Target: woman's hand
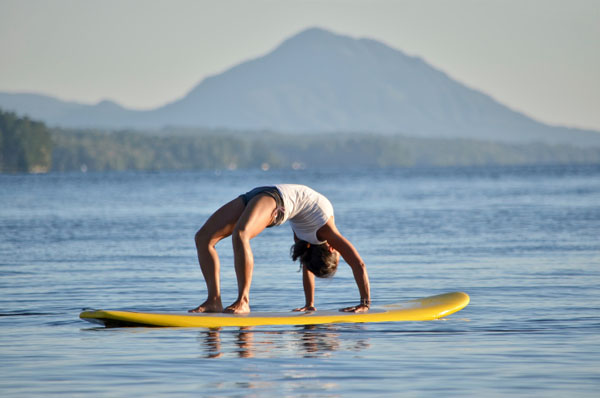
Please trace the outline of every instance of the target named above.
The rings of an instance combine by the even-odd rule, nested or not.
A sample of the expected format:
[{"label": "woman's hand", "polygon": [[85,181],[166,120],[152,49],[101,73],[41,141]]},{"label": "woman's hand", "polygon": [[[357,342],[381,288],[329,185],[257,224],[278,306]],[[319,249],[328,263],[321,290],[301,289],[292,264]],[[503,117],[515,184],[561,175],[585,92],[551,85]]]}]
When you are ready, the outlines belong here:
[{"label": "woman's hand", "polygon": [[312,306],[303,306],[305,307],[296,308],[291,311],[298,312],[309,312],[316,311],[316,307]]}]

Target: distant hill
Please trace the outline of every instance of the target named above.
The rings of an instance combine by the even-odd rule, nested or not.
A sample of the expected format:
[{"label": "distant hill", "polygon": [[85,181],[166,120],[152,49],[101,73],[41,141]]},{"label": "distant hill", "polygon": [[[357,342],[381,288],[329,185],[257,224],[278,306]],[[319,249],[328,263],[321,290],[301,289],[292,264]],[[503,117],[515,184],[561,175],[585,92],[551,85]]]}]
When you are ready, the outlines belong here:
[{"label": "distant hill", "polygon": [[[50,126],[72,128],[106,128],[110,129],[132,127],[130,128],[142,127],[143,123],[138,122],[144,118],[144,112],[127,109],[111,101],[102,101],[94,105],[89,105],[76,102],[63,101],[49,96],[30,93],[0,93],[0,109],[15,112],[44,122]],[[148,124],[144,127],[153,127]]]},{"label": "distant hill", "polygon": [[461,138],[505,142],[521,142],[566,143],[579,146],[600,146],[600,132],[547,125],[532,119],[501,104],[482,92],[466,87],[419,58],[409,56],[380,42],[369,39],[356,39],[313,27],[287,40],[267,55],[240,64],[218,75],[204,79],[181,99],[154,110],[134,112],[107,100],[93,106],[66,102],[39,95],[0,93],[0,107],[43,120],[48,124],[69,127],[159,129],[165,126],[223,128],[238,130],[267,130],[296,133],[311,132],[362,132],[396,134],[418,137]]}]

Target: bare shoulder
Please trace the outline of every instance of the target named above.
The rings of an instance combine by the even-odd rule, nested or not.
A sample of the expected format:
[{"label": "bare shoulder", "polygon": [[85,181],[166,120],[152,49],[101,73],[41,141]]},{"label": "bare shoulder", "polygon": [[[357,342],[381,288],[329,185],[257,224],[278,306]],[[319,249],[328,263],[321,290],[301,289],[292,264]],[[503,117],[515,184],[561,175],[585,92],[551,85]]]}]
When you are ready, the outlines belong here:
[{"label": "bare shoulder", "polygon": [[334,217],[332,216],[323,227],[320,228],[317,232],[317,237],[323,241],[327,241],[330,245],[343,254],[348,249],[354,249],[351,243],[340,233],[335,224]]},{"label": "bare shoulder", "polygon": [[323,241],[329,241],[333,240],[338,237],[341,237],[341,235],[337,228],[335,224],[334,216],[331,216],[326,223],[326,224],[321,227],[317,232],[317,238]]},{"label": "bare shoulder", "polygon": [[339,252],[346,262],[354,269],[364,269],[364,264],[358,252],[351,242],[339,232],[335,224],[333,217],[331,217],[328,221],[317,233],[317,237],[322,240],[326,240],[329,244],[331,246]]}]

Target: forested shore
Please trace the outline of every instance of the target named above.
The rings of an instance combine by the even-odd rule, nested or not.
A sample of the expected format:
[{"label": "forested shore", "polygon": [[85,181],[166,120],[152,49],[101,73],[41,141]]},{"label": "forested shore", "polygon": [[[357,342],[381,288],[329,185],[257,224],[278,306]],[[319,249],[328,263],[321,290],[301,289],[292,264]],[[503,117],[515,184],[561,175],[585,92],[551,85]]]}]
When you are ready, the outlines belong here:
[{"label": "forested shore", "polygon": [[41,122],[34,121],[28,118],[20,118],[16,114],[8,112],[2,112],[0,109],[0,172],[49,172],[52,161],[52,152],[53,144],[50,130]]},{"label": "forested shore", "polygon": [[236,132],[224,130],[192,129],[165,129],[153,132],[50,129],[42,123],[19,117],[13,113],[0,112],[0,172],[90,171],[127,170],[168,170],[237,169],[260,168],[264,169],[291,168],[352,168],[356,167],[385,168],[423,166],[522,165],[547,164],[600,164],[600,148],[579,148],[566,145],[528,144],[511,144],[459,139],[425,139],[408,137],[370,134],[287,134],[271,132]]}]

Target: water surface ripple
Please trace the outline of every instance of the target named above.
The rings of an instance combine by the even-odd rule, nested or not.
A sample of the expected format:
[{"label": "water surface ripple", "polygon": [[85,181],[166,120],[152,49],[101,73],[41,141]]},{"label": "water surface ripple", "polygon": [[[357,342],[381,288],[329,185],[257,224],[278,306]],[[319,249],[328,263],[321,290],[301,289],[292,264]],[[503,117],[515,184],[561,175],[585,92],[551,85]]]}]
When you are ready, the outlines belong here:
[{"label": "water surface ripple", "polygon": [[[61,396],[128,397],[135,394],[148,397],[297,396],[339,397],[390,396],[497,396],[596,397],[600,387],[600,166],[570,167],[448,168],[391,170],[75,173],[36,175],[0,175],[0,394],[4,397]],[[430,322],[206,329],[166,328],[101,328],[77,319],[80,310],[94,308],[166,311],[186,310],[197,305],[205,298],[205,287],[195,256],[193,235],[215,208],[252,187],[281,182],[308,184],[328,196],[333,202],[339,229],[355,244],[369,267],[374,305],[386,305],[402,300],[459,290],[471,294],[469,307],[443,320]],[[303,303],[301,275],[288,256],[292,235],[288,226],[270,229],[253,241],[256,264],[251,294],[253,311],[288,310]],[[317,308],[338,308],[356,303],[358,295],[349,267],[342,266],[333,280],[317,281],[316,302]],[[234,301],[236,289],[229,239],[218,245],[222,263],[222,288],[225,302]]]}]

